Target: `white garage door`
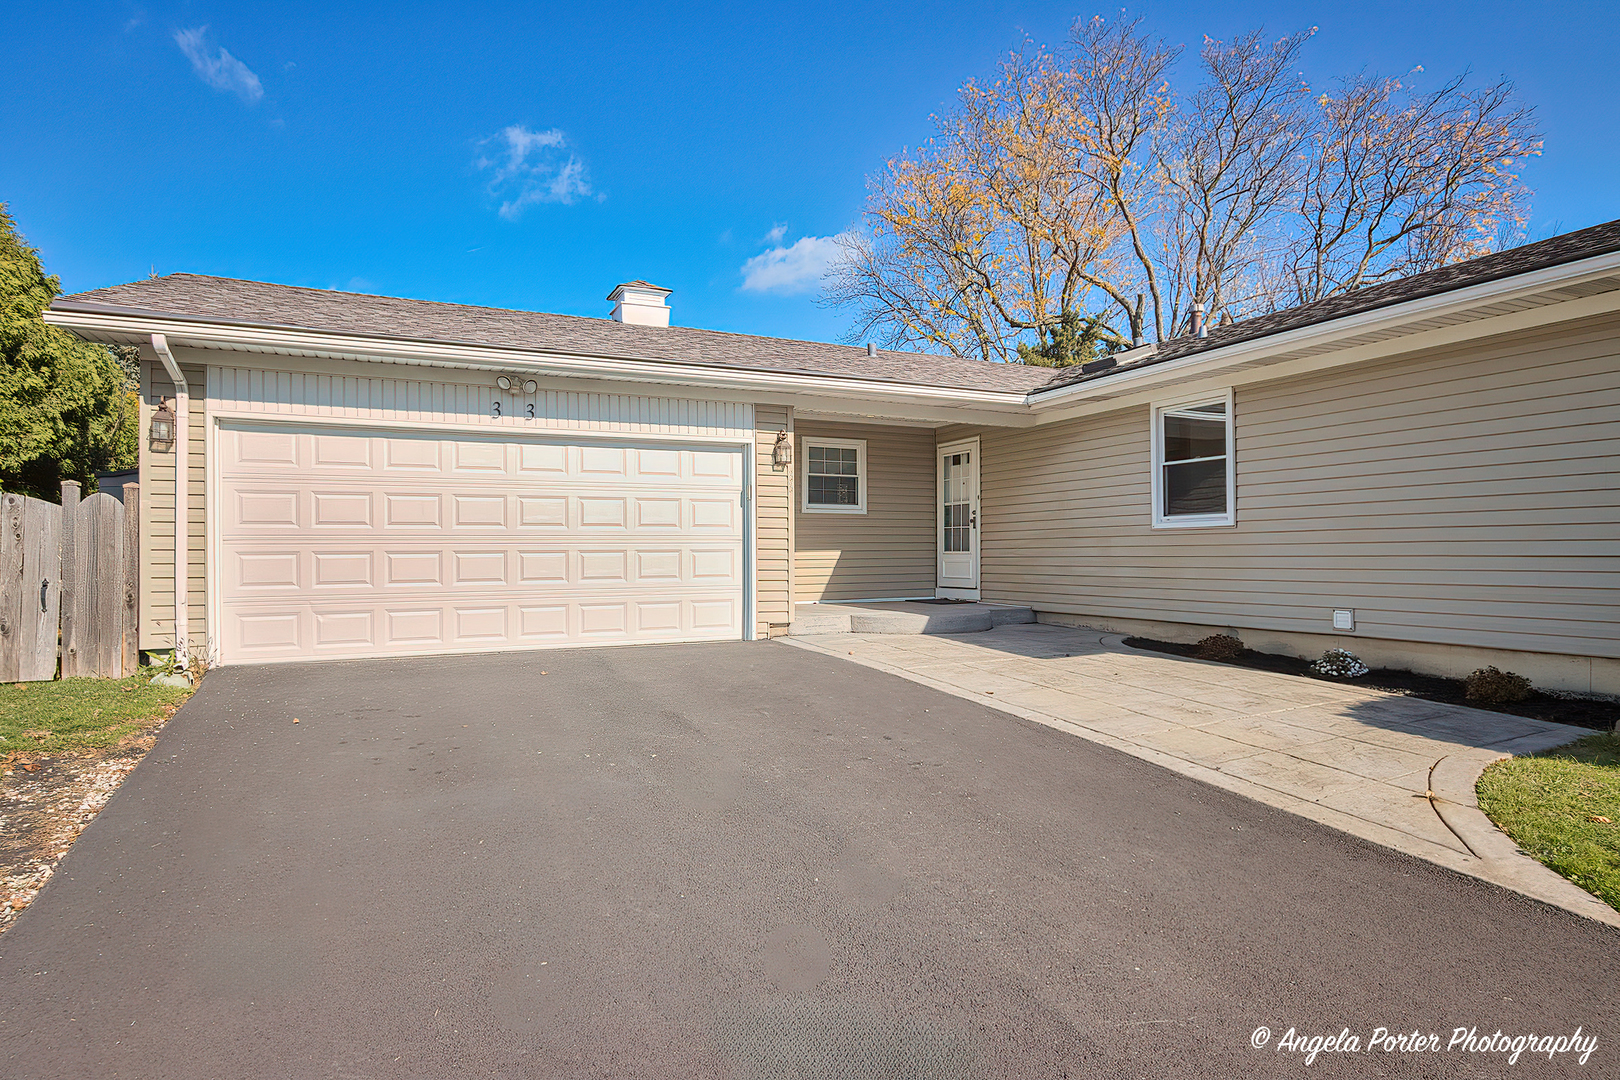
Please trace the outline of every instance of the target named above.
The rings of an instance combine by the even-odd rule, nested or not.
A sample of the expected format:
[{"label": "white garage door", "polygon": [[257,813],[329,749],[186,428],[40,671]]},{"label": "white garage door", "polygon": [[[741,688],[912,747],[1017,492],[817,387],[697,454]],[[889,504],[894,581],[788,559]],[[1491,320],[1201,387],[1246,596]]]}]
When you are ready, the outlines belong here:
[{"label": "white garage door", "polygon": [[217,576],[221,658],[224,663],[478,651],[550,646],[740,638],[743,624],[744,534],[742,450],[641,442],[421,436],[245,426],[221,428],[218,449]]}]

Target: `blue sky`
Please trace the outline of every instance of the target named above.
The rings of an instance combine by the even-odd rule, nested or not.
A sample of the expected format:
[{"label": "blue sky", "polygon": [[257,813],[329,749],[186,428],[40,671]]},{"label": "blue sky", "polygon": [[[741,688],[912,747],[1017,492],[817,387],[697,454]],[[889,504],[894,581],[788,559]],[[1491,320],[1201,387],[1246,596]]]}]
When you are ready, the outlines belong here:
[{"label": "blue sky", "polygon": [[[1031,3],[365,5],[158,3],[26,5],[7,13],[7,73],[0,88],[0,197],[69,292],[176,270],[584,315],[605,315],[607,292],[620,281],[640,277],[672,288],[676,324],[834,341],[851,318],[817,306],[810,278],[828,238],[857,223],[868,176],[900,148],[920,142],[963,80],[991,73],[999,56],[1025,39],[1056,44],[1074,19],[1113,8]],[[1306,72],[1314,81],[1362,68],[1395,75],[1421,64],[1434,79],[1471,67],[1482,79],[1508,75],[1540,113],[1546,152],[1525,174],[1535,191],[1534,237],[1620,217],[1620,20],[1611,4],[1476,3],[1153,3],[1131,8],[1172,41],[1190,44],[1260,25],[1277,32],[1317,25]]]}]

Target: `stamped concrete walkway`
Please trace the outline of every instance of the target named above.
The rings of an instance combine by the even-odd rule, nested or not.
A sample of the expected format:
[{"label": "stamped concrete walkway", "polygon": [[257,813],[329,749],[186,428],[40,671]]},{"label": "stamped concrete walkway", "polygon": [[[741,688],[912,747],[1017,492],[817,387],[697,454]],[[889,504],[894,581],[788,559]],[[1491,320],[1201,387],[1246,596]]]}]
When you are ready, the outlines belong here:
[{"label": "stamped concrete walkway", "polygon": [[812,635],[785,639],[794,644],[877,668],[1071,732],[1189,776],[1404,852],[1618,926],[1615,911],[1522,853],[1478,811],[1472,784],[1484,767],[1504,756],[1549,749],[1587,734],[1583,729],[1292,676],[1192,660],[1128,648],[1113,633],[1032,623],[958,635]]}]

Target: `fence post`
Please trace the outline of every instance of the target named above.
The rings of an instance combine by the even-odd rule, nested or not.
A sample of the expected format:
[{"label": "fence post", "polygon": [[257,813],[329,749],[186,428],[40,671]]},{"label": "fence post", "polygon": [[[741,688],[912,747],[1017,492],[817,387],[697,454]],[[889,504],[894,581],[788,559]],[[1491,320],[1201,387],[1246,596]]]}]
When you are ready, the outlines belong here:
[{"label": "fence post", "polygon": [[139,668],[140,551],[140,487],[137,482],[123,485],[123,563],[122,662],[124,675],[134,674]]},{"label": "fence post", "polygon": [[77,578],[76,538],[77,530],[77,508],[80,501],[80,484],[75,481],[62,481],[61,486],[62,525],[60,535],[60,558],[62,586],[60,604],[61,671],[63,678],[77,677],[80,673],[79,656],[79,630],[77,616],[81,590],[84,586]]}]

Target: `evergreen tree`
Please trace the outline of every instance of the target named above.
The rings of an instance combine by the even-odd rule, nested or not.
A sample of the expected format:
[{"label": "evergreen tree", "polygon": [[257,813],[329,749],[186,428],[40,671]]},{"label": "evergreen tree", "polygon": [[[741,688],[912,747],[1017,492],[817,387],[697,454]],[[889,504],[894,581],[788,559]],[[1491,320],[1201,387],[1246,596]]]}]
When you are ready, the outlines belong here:
[{"label": "evergreen tree", "polygon": [[1026,365],[1048,367],[1063,367],[1081,364],[1110,354],[1127,346],[1126,342],[1108,326],[1103,315],[1083,316],[1071,310],[1062,312],[1059,326],[1043,334],[1040,344],[1019,343],[1017,347],[1018,361]]},{"label": "evergreen tree", "polygon": [[77,479],[92,491],[96,471],[133,467],[137,458],[138,394],[119,358],[107,347],[83,342],[64,330],[45,324],[40,314],[61,291],[58,278],[46,275],[37,251],[24,243],[5,204],[0,203],[0,487],[56,501],[61,480]]}]

